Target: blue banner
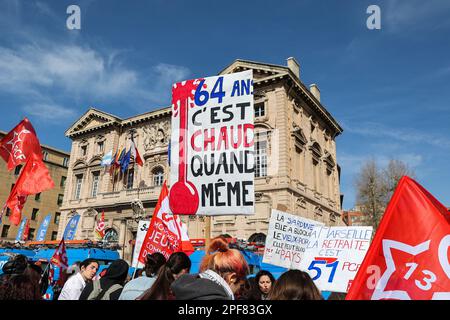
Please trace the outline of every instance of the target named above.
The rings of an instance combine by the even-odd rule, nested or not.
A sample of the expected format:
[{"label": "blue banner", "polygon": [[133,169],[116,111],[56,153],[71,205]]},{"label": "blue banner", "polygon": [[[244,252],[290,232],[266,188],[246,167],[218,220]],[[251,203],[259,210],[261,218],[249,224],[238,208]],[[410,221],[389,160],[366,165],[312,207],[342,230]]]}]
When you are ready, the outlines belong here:
[{"label": "blue banner", "polygon": [[17,241],[21,241],[22,239],[22,233],[23,233],[27,218],[25,217],[23,218],[21,223],[15,240]]},{"label": "blue banner", "polygon": [[74,239],[77,227],[80,217],[80,215],[79,214],[75,214],[69,221],[65,229],[64,234],[63,236],[64,240],[72,240]]},{"label": "blue banner", "polygon": [[47,232],[48,227],[50,223],[51,218],[51,214],[48,214],[41,223],[37,233],[36,241],[43,241],[45,240],[45,236]]}]

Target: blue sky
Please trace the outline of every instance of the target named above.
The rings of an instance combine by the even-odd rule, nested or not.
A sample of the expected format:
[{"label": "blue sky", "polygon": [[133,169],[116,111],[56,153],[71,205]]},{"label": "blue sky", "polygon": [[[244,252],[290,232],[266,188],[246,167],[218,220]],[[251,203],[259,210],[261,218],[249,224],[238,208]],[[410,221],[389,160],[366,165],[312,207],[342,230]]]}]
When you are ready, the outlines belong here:
[{"label": "blue sky", "polygon": [[[194,77],[214,75],[237,58],[285,65],[287,57],[294,56],[301,64],[301,79],[306,85],[316,83],[320,86],[322,102],[344,128],[344,134],[337,138],[338,161],[342,168],[341,191],[345,196],[344,209],[352,208],[355,196],[353,181],[362,163],[372,157],[383,166],[393,157],[404,161],[416,171],[417,180],[443,203],[450,206],[449,170],[450,142],[450,2],[438,0],[342,1],[176,1],[142,1],[95,0],[73,1],[0,0],[0,129],[8,131],[25,116],[29,117],[37,131],[41,142],[69,151],[71,141],[64,137],[65,130],[91,106],[125,117],[169,105],[172,82]],[[67,30],[66,25],[66,9],[72,3],[81,7],[81,30]],[[367,6],[377,4],[381,9],[381,30],[367,30]]]}]

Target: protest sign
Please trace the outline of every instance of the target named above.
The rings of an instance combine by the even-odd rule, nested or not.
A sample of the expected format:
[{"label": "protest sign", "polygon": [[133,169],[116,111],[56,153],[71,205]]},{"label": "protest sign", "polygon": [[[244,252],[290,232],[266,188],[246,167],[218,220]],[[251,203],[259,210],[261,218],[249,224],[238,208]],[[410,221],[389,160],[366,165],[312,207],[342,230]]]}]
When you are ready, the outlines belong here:
[{"label": "protest sign", "polygon": [[142,220],[144,221],[139,221],[135,243],[135,245],[133,255],[132,267],[138,268],[139,267],[143,267],[143,264],[139,262],[138,261],[139,254],[144,240],[149,227],[150,221],[146,221]]},{"label": "protest sign", "polygon": [[170,177],[171,187],[169,199],[171,211],[175,214],[219,215],[236,214],[254,214],[254,130],[253,89],[252,70],[243,72],[186,81],[175,84],[172,91],[171,173]]},{"label": "protest sign", "polygon": [[311,234],[311,237],[302,261],[299,266],[301,270],[307,271],[315,283],[321,291],[343,292],[347,292],[349,287],[357,272],[369,247],[373,228],[357,226],[353,227],[338,227],[316,226]]},{"label": "protest sign", "polygon": [[323,223],[318,222],[277,210],[272,209],[271,219],[270,220],[268,234],[266,240],[263,262],[266,263],[292,269],[298,269],[304,253],[309,242],[309,239],[312,231],[316,225],[323,225]]}]

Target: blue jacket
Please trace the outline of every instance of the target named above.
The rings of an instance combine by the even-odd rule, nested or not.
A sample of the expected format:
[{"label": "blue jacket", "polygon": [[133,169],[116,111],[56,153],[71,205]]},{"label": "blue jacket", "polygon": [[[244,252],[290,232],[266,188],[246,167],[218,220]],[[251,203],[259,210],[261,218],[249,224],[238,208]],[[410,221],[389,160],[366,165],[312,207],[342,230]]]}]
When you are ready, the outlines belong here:
[{"label": "blue jacket", "polygon": [[144,293],[147,290],[151,288],[156,279],[156,277],[149,277],[145,276],[145,272],[144,271],[143,275],[137,278],[132,280],[125,285],[121,294],[119,298],[119,300],[134,300]]}]

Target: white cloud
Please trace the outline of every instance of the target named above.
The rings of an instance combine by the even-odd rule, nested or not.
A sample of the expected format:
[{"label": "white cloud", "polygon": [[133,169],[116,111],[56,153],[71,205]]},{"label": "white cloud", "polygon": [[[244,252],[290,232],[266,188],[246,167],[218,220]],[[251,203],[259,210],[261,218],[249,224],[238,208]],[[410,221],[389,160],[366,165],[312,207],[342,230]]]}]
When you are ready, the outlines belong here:
[{"label": "white cloud", "polygon": [[45,104],[36,104],[23,107],[23,110],[29,114],[38,118],[42,120],[53,121],[59,121],[72,118],[76,115],[76,112],[72,109],[57,105]]}]

